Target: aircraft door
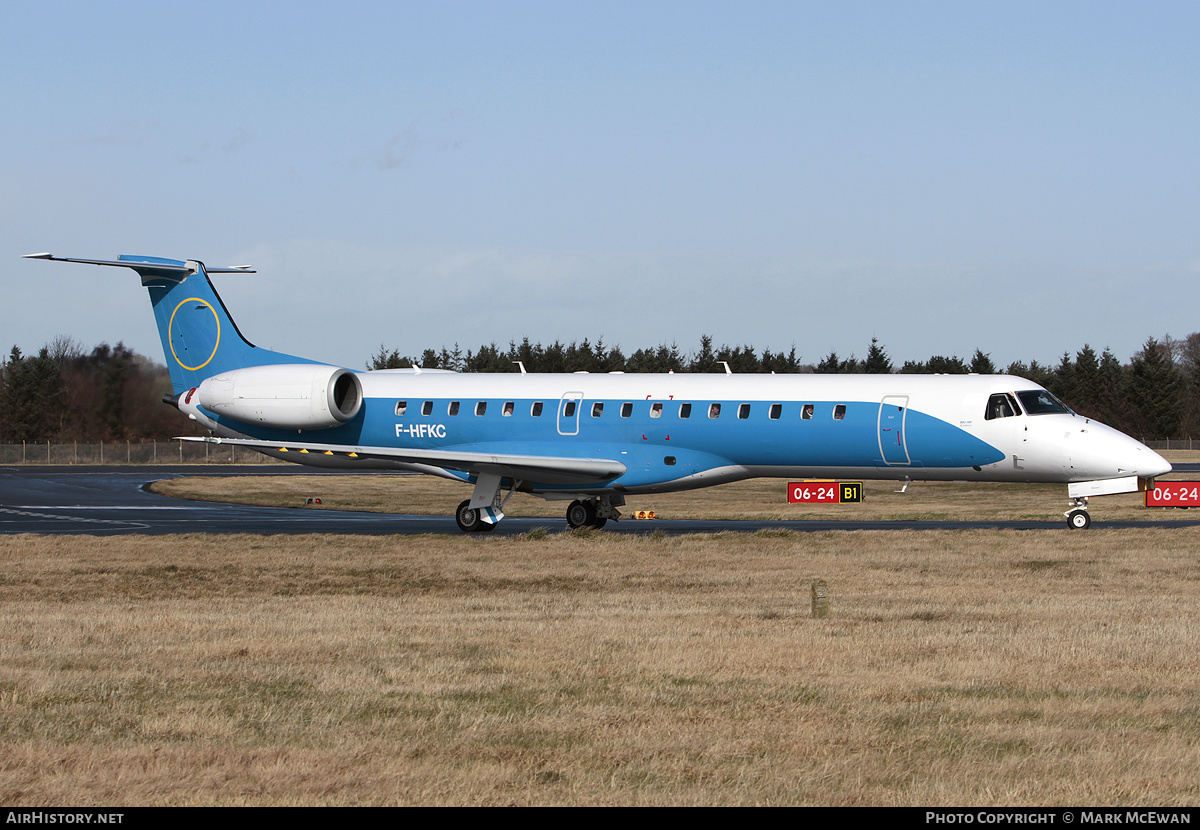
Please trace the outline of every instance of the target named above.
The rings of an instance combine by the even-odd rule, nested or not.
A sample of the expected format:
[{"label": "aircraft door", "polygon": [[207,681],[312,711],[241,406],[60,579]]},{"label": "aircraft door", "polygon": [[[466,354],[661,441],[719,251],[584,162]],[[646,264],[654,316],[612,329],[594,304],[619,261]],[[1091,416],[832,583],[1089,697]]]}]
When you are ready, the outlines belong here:
[{"label": "aircraft door", "polygon": [[557,430],[560,435],[577,435],[579,431],[579,421],[583,398],[583,392],[567,392],[561,397],[557,413]]},{"label": "aircraft door", "polygon": [[878,433],[879,445],[883,460],[888,466],[905,466],[911,463],[905,440],[905,422],[908,406],[908,396],[890,395],[883,398],[880,405],[878,424]]}]

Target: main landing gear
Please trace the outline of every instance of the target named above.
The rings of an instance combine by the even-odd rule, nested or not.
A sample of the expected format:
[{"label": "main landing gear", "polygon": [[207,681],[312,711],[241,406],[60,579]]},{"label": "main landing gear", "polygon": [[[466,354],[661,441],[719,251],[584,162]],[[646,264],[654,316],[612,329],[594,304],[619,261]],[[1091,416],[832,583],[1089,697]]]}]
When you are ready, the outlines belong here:
[{"label": "main landing gear", "polygon": [[598,529],[604,527],[609,519],[616,520],[621,516],[617,507],[624,504],[624,498],[620,496],[604,496],[604,497],[573,501],[569,506],[566,512],[566,518],[569,528],[576,529],[586,527]]},{"label": "main landing gear", "polygon": [[471,499],[467,499],[460,503],[454,515],[459,528],[465,532],[489,532],[495,528],[495,524],[482,521],[482,510],[470,508]]},{"label": "main landing gear", "polygon": [[[503,508],[521,483],[518,479],[511,481],[507,497],[502,494],[502,478],[496,473],[481,473],[477,476],[472,498],[464,501],[456,509],[455,518],[460,530],[470,533],[491,531],[504,516]],[[473,509],[472,502],[477,505]]]},{"label": "main landing gear", "polygon": [[[509,491],[508,497],[501,498],[498,476],[486,477],[481,475],[476,485],[476,493],[491,502],[487,506],[471,508],[475,496],[460,503],[455,512],[456,523],[462,532],[475,533],[492,531],[503,516],[503,507],[516,488]],[[567,523],[572,530],[585,527],[598,529],[604,527],[610,519],[615,521],[620,518],[619,506],[624,505],[624,496],[610,495],[596,498],[578,499],[572,502],[566,512]]]},{"label": "main landing gear", "polygon": [[1072,509],[1063,514],[1067,517],[1068,527],[1072,529],[1086,529],[1090,527],[1091,521],[1087,506],[1088,501],[1087,497],[1077,497],[1071,499],[1071,503]]}]

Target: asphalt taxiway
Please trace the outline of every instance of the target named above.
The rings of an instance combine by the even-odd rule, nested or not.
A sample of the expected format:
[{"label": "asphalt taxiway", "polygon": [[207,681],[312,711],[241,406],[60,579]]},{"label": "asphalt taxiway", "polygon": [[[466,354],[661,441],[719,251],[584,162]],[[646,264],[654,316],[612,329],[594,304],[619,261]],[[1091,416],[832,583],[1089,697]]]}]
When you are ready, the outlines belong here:
[{"label": "asphalt taxiway", "polygon": [[[191,533],[310,534],[342,533],[371,534],[460,533],[452,516],[417,515],[281,508],[180,500],[151,492],[146,486],[153,481],[189,476],[302,475],[323,474],[308,468],[256,465],[219,467],[207,466],[102,466],[69,467],[16,465],[0,467],[0,533],[116,535],[132,533],[156,535]],[[810,521],[665,520],[650,522],[626,521],[609,524],[603,532],[630,533],[665,532],[673,534],[727,531],[752,532],[773,527],[802,531],[884,529],[962,529],[967,528],[1062,529],[1064,521]],[[536,528],[566,529],[565,519],[506,517],[496,533],[523,533]],[[1200,526],[1200,519],[1108,521],[1097,515],[1092,528]],[[1176,465],[1176,472],[1200,472],[1200,465]]]}]

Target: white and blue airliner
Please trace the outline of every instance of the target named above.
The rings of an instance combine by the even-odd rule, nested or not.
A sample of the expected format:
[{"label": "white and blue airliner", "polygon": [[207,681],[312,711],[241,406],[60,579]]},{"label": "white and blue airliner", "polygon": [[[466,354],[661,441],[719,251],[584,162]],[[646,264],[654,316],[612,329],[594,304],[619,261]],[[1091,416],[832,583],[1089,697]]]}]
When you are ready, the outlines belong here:
[{"label": "white and blue airliner", "polygon": [[565,514],[570,527],[599,527],[618,518],[626,496],[692,489],[756,477],[922,481],[1052,482],[1068,484],[1068,526],[1089,527],[1088,497],[1142,490],[1172,465],[1132,437],[1074,413],[1046,389],[1013,375],[800,375],[527,373],[473,374],[418,369],[358,371],[254,347],[242,336],[208,278],[209,273],[251,273],[249,267],[208,269],[200,262],[124,255],[115,260],[77,259],[35,253],[32,258],[131,268],[150,294],[174,391],[168,402],[212,432],[208,441],[249,447],[286,460],[325,468],[407,470],[461,481],[474,487],[454,515],[463,532],[494,529],[514,491],[570,502]]}]

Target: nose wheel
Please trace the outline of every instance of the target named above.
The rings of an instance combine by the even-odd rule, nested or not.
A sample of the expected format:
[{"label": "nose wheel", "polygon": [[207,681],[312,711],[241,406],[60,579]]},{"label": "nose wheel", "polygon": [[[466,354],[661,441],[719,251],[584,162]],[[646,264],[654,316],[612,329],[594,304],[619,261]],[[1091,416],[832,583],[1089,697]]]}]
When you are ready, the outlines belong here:
[{"label": "nose wheel", "polygon": [[1080,530],[1090,528],[1091,520],[1087,507],[1087,497],[1071,499],[1072,509],[1065,514],[1069,528],[1075,530]]}]

